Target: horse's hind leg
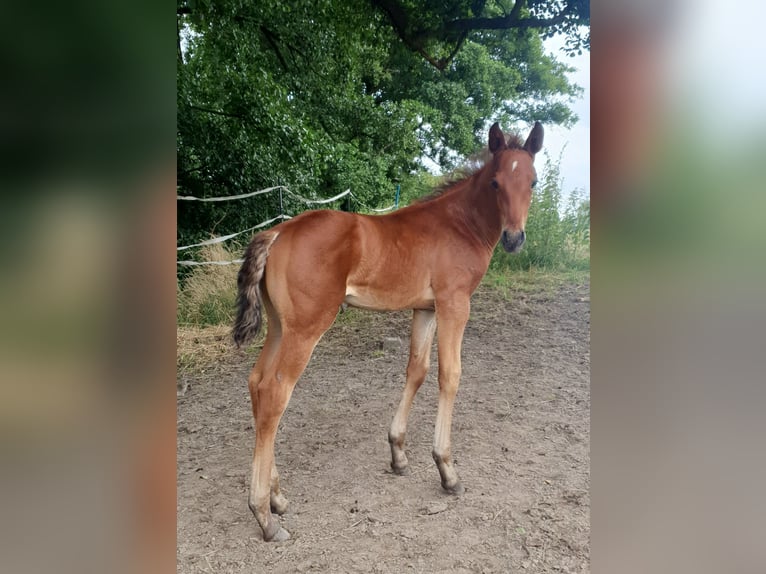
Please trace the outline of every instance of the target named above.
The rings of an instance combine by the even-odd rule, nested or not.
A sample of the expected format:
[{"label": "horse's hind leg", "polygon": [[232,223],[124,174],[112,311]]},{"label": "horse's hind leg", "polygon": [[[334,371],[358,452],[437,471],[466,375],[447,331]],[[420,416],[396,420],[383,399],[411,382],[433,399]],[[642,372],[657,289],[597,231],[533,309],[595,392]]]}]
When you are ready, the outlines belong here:
[{"label": "horse's hind leg", "polygon": [[299,333],[284,329],[273,359],[265,367],[263,375],[254,392],[254,409],[256,429],[256,442],[249,499],[248,504],[262,528],[264,541],[281,541],[289,538],[289,533],[281,527],[276,517],[271,514],[271,507],[276,506],[277,511],[283,498],[279,492],[277,479],[275,493],[273,477],[277,474],[274,464],[274,442],[278,424],[287,405],[295,385],[309,360],[312,352],[324,329],[308,334]]},{"label": "horse's hind leg", "polygon": [[[268,330],[264,346],[256,363],[251,371],[248,382],[254,418],[256,415],[257,395],[256,391],[267,365],[273,360],[281,339],[281,324],[268,299],[264,296],[264,302],[269,314]],[[271,484],[270,505],[272,510],[282,516],[286,511],[289,503],[281,492],[279,484],[279,477],[275,462],[272,467],[270,480]]]},{"label": "horse's hind leg", "polygon": [[435,327],[435,312],[430,310],[415,310],[413,315],[409,362],[408,362],[405,388],[398,408],[390,426],[389,436],[392,458],[391,466],[394,472],[401,475],[409,473],[408,461],[404,449],[404,443],[407,425],[407,421],[414,397],[426,377],[429,368],[431,348]]},{"label": "horse's hind leg", "polygon": [[[272,331],[270,331],[258,362],[254,367],[250,374],[248,387],[250,391],[253,414],[255,421],[257,416],[257,408],[258,398],[257,389],[263,377],[264,368],[263,365],[268,363],[269,354],[273,360],[274,351],[279,344],[280,336],[272,336]],[[288,501],[282,493],[280,488],[278,471],[274,462],[270,474],[270,506],[272,511],[280,515],[286,512],[288,505]]]}]

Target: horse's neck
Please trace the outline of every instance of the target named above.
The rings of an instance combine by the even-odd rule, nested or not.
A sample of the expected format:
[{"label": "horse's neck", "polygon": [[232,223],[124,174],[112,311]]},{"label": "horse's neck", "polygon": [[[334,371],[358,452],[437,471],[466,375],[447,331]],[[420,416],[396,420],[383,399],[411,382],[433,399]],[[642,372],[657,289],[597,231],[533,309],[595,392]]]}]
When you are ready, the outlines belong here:
[{"label": "horse's neck", "polygon": [[502,229],[501,215],[497,203],[496,191],[483,181],[485,177],[482,170],[465,180],[456,184],[459,188],[448,194],[444,199],[446,203],[451,204],[451,212],[457,215],[457,224],[466,229],[489,249],[493,249],[499,240]]}]

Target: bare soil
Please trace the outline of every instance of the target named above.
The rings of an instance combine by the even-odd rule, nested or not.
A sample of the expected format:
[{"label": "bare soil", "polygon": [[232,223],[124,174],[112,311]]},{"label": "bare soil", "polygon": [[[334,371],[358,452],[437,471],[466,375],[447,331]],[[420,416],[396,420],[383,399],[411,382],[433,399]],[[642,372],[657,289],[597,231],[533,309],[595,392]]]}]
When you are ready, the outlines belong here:
[{"label": "bare soil", "polygon": [[[471,319],[464,335],[462,380],[453,416],[452,454],[466,492],[460,498],[443,493],[431,453],[438,392],[435,344],[431,372],[416,398],[410,418],[406,446],[412,474],[402,477],[391,473],[387,431],[403,389],[409,337],[410,313],[377,314],[357,311],[342,316],[319,343],[282,419],[276,445],[276,459],[290,507],[281,521],[293,537],[284,543],[264,543],[258,525],[246,505],[254,433],[246,379],[256,355],[232,350],[228,359],[184,379],[189,388],[178,400],[177,455],[178,459],[177,548],[178,572],[292,573],[297,572],[589,572],[589,285],[565,285],[535,293],[513,292],[506,297],[484,286],[473,297]],[[382,350],[385,337],[401,338],[399,349]]]}]

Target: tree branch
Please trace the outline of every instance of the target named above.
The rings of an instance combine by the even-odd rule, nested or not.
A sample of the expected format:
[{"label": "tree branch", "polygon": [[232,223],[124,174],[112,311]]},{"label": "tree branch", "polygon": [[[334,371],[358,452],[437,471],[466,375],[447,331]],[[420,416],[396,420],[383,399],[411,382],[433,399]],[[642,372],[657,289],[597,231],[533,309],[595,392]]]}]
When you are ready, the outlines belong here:
[{"label": "tree branch", "polygon": [[184,63],[182,47],[181,42],[181,34],[180,30],[181,30],[179,18],[177,18],[177,60],[179,64],[183,65]]},{"label": "tree branch", "polygon": [[[528,0],[516,0],[511,10],[507,15],[495,17],[476,17],[456,19],[445,23],[438,30],[415,28],[406,9],[399,0],[371,0],[372,4],[382,10],[387,16],[396,34],[410,50],[420,55],[441,72],[449,65],[461,48],[468,34],[475,30],[499,30],[515,28],[521,29],[530,28],[544,28],[558,25],[577,12],[577,1],[570,0],[559,13],[549,18],[522,18],[522,12]],[[436,59],[425,50],[427,40],[449,41],[457,38],[456,45],[447,58]],[[480,14],[483,10],[486,0],[475,0],[471,7],[473,13]]]},{"label": "tree branch", "polygon": [[[423,30],[413,30],[405,9],[394,0],[373,0],[371,2],[386,13],[394,30],[405,45],[412,51],[420,55],[433,66],[442,72],[454,58],[466,39],[467,31],[461,34],[456,46],[447,58],[437,59],[427,52],[424,46],[425,40],[431,38],[433,34]],[[479,4],[483,7],[484,1],[480,0]]]},{"label": "tree branch", "polygon": [[262,33],[273,50],[284,71],[289,71],[289,68],[276,42],[280,39],[276,35],[263,25],[260,25],[259,28]]},{"label": "tree branch", "polygon": [[508,15],[508,18],[512,21],[517,21],[520,19],[521,13],[522,8],[527,4],[526,0],[516,0],[513,7],[511,11]]},{"label": "tree branch", "polygon": [[534,28],[542,28],[554,26],[563,23],[571,11],[565,8],[562,12],[551,18],[531,18],[512,20],[509,15],[505,17],[464,19],[456,20],[446,23],[444,28],[446,33],[465,32],[475,30],[498,30],[515,28],[519,29]]},{"label": "tree branch", "polygon": [[395,0],[372,0],[372,4],[384,11],[387,15],[392,25],[399,36],[405,43],[409,47],[416,50],[420,47],[419,42],[411,38],[410,23],[405,9]]},{"label": "tree branch", "polygon": [[444,27],[445,33],[466,32],[473,30],[495,30],[516,28],[520,29],[531,28],[542,28],[555,26],[564,22],[569,15],[576,13],[576,2],[570,0],[558,14],[549,18],[521,18],[522,9],[527,5],[527,0],[516,0],[512,9],[506,16],[486,18],[467,18],[454,20],[446,23]]},{"label": "tree branch", "polygon": [[420,30],[415,31],[411,30],[411,25],[407,13],[396,0],[372,0],[372,3],[386,13],[394,30],[402,41],[410,50],[419,54],[436,68],[441,70],[438,61],[428,54],[423,47],[423,39],[427,36]]},{"label": "tree branch", "polygon": [[189,104],[189,109],[221,116],[243,120],[247,120],[248,118],[242,115],[232,113],[206,107]]},{"label": "tree branch", "polygon": [[468,31],[464,31],[455,46],[453,50],[446,59],[442,59],[438,62],[443,66],[438,69],[442,70],[448,65],[449,65],[456,55],[462,46],[468,35]]}]

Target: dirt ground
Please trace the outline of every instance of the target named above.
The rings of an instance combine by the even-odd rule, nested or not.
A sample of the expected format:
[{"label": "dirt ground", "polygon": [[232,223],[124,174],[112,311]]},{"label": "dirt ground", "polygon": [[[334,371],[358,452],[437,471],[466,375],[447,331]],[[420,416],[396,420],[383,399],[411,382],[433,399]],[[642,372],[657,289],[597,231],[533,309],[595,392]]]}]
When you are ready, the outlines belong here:
[{"label": "dirt ground", "polygon": [[[401,477],[391,473],[387,431],[403,389],[409,337],[409,313],[379,314],[357,311],[342,315],[319,343],[282,419],[276,445],[276,459],[290,507],[280,521],[293,537],[284,543],[264,543],[258,526],[246,503],[254,438],[246,376],[257,355],[232,350],[228,359],[194,375],[184,375],[189,388],[178,400],[177,568],[179,573],[408,572],[589,572],[589,285],[555,287],[538,293],[512,292],[507,298],[484,286],[473,297],[471,319],[464,335],[462,377],[453,419],[452,454],[466,492],[459,498],[443,493],[431,452],[438,393],[435,344],[431,372],[416,398],[410,417],[406,448],[413,474]],[[382,350],[384,337],[400,337],[400,349]]]}]

